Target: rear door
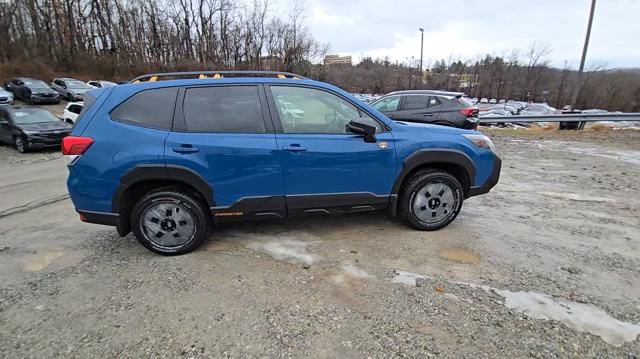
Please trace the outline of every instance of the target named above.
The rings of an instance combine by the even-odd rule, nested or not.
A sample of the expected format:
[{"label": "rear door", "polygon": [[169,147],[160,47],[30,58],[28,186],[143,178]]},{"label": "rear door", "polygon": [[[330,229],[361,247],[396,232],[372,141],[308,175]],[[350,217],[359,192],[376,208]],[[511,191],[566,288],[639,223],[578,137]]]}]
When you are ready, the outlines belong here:
[{"label": "rear door", "polygon": [[[269,99],[271,114],[276,126],[278,149],[282,162],[287,206],[290,214],[299,214],[315,212],[329,212],[339,210],[364,210],[385,207],[389,202],[389,198],[395,178],[396,158],[394,138],[385,125],[374,119],[353,103],[335,93],[323,89],[301,86],[275,85],[266,86]],[[376,127],[376,143],[366,143],[362,137],[346,131],[345,126],[349,121],[359,118]],[[288,116],[295,110],[296,116]]]},{"label": "rear door", "polygon": [[268,116],[268,107],[265,100],[263,86],[254,84],[225,85],[189,87],[181,89],[175,113],[173,130],[167,138],[165,146],[165,155],[167,166],[183,166],[193,170],[204,177],[213,190],[215,207],[213,211],[217,220],[251,216],[283,216],[285,212],[283,179],[273,126]]},{"label": "rear door", "polygon": [[11,120],[9,112],[0,107],[0,141],[6,144],[13,144]]},{"label": "rear door", "polygon": [[415,122],[437,122],[438,113],[433,111],[433,109],[429,108],[432,96],[421,94],[409,94],[407,95],[403,95],[401,100],[399,112],[397,114],[396,119]]}]

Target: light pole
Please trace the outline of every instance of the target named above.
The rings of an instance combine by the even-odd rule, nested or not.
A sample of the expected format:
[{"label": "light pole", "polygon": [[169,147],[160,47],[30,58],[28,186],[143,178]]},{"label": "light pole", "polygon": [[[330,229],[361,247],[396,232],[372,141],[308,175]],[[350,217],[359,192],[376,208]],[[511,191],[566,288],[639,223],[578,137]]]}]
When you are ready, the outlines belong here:
[{"label": "light pole", "polygon": [[577,84],[573,96],[571,106],[571,110],[573,111],[575,107],[582,85],[582,78],[587,52],[590,36],[595,8],[596,0],[592,0],[591,4],[590,13],[586,35],[582,55],[580,65],[578,72]]},{"label": "light pole", "polygon": [[421,42],[420,53],[421,51],[420,60],[420,77],[422,83],[423,65],[423,53],[424,35],[424,30],[423,28],[419,28],[419,30],[421,33]]}]

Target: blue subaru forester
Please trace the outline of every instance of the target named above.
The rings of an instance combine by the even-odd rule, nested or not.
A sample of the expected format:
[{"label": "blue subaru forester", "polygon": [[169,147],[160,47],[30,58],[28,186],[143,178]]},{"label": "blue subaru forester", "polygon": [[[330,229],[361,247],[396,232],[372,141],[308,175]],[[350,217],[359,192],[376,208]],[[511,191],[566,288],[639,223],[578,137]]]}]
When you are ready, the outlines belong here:
[{"label": "blue subaru forester", "polygon": [[85,106],[70,136],[63,139],[62,149],[69,167],[68,190],[82,221],[116,226],[121,237],[133,231],[138,240],[149,249],[160,254],[179,254],[192,251],[206,238],[213,223],[251,219],[274,218],[321,213],[346,213],[385,209],[418,230],[436,230],[448,225],[459,213],[464,199],[488,192],[498,181],[501,164],[490,139],[478,132],[425,124],[392,121],[373,108],[334,86],[286,73],[264,72],[196,72],[141,75],[129,84],[95,90],[84,97]]}]

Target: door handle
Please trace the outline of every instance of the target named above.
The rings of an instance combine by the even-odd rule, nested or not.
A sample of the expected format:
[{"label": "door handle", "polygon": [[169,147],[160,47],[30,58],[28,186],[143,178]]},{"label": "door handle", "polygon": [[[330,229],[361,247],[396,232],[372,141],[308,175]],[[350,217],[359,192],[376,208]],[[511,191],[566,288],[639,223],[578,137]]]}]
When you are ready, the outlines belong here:
[{"label": "door handle", "polygon": [[289,151],[292,152],[300,152],[308,150],[304,147],[299,146],[301,145],[296,144],[292,144],[283,148],[283,150]]},{"label": "door handle", "polygon": [[177,153],[185,154],[190,153],[194,153],[199,152],[199,148],[192,147],[191,145],[182,145],[184,146],[177,147],[173,147],[172,150]]},{"label": "door handle", "polygon": [[422,115],[424,116],[422,117],[430,117],[434,115],[431,113],[426,113]]}]

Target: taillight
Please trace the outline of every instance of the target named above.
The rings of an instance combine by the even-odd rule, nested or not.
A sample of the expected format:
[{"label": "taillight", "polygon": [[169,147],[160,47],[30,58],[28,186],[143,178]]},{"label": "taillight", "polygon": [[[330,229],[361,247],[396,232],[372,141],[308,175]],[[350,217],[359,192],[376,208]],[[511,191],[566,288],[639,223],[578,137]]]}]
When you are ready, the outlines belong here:
[{"label": "taillight", "polygon": [[63,155],[70,155],[74,156],[81,155],[90,147],[93,142],[93,139],[88,137],[69,136],[62,138],[62,151]]},{"label": "taillight", "polygon": [[463,108],[465,109],[461,109],[458,111],[467,117],[472,117],[478,114],[478,109],[474,108]]}]

